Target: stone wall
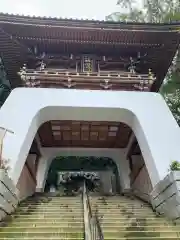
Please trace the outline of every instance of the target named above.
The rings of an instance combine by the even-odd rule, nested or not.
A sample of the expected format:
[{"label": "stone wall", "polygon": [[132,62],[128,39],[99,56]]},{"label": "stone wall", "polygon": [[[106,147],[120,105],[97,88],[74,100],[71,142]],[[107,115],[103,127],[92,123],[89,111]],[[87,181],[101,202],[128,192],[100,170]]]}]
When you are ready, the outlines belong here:
[{"label": "stone wall", "polygon": [[34,194],[36,188],[35,173],[35,164],[34,157],[29,155],[27,159],[26,164],[24,166],[17,184],[17,189],[19,190],[18,197],[20,200],[20,201],[25,199],[30,196]]},{"label": "stone wall", "polygon": [[171,172],[161,181],[156,185],[151,193],[151,202],[153,207],[155,211],[161,214],[164,214],[171,219],[175,220],[180,219],[180,173],[179,171]]},{"label": "stone wall", "polygon": [[150,194],[152,191],[152,185],[147,169],[142,156],[137,155],[139,156],[132,156],[132,163],[131,182],[131,189],[134,194],[135,195],[143,200],[147,202],[150,202]]}]

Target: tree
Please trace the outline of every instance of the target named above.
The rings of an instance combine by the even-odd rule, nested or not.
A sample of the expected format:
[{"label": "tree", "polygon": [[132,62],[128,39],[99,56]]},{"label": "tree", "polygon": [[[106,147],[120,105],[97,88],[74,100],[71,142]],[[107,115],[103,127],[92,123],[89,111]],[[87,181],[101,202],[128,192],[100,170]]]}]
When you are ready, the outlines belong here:
[{"label": "tree", "polygon": [[1,57],[0,60],[0,105],[1,107],[9,95],[11,91],[11,89],[9,81],[8,82],[6,73],[2,59]]},{"label": "tree", "polygon": [[[125,8],[126,12],[120,12],[112,13],[111,15],[107,16],[107,20],[120,21],[149,22],[154,23],[173,22],[180,21],[180,0],[142,0],[142,8],[136,8],[133,6],[139,6],[138,1],[132,0],[118,0],[117,3],[121,8]],[[172,64],[170,68],[162,86],[160,90],[161,93],[164,97],[173,114],[179,125],[180,125],[180,93],[179,95],[180,89],[180,48],[179,48]]]}]

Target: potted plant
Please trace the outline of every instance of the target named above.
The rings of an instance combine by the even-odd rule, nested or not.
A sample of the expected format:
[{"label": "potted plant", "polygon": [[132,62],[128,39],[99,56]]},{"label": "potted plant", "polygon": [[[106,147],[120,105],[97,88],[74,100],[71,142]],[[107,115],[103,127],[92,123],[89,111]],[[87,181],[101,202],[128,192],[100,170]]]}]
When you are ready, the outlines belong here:
[{"label": "potted plant", "polygon": [[180,171],[180,163],[177,161],[173,161],[170,165],[170,171]]}]

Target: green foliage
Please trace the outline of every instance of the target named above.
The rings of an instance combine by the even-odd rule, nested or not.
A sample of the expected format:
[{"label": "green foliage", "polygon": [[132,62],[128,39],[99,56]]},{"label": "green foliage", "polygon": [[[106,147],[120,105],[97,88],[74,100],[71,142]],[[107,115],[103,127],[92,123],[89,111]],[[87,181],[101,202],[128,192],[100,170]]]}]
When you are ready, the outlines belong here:
[{"label": "green foliage", "polygon": [[170,170],[173,171],[180,171],[180,163],[177,161],[173,161],[170,166]]},{"label": "green foliage", "polygon": [[9,95],[11,91],[11,89],[9,81],[8,82],[6,73],[2,59],[1,57],[0,60],[0,105],[1,107]]},{"label": "green foliage", "polygon": [[[124,21],[145,22],[158,23],[169,22],[173,22],[180,21],[180,0],[142,0],[140,5],[138,0],[118,0],[117,3],[121,8],[121,12],[112,13],[111,15],[107,16],[106,20],[117,21]],[[180,125],[180,48],[179,48],[173,62],[172,66],[171,66],[162,86],[160,90],[161,93],[164,97],[170,109],[179,125]],[[137,6],[141,6],[138,9]],[[125,10],[124,12],[123,7]]]}]

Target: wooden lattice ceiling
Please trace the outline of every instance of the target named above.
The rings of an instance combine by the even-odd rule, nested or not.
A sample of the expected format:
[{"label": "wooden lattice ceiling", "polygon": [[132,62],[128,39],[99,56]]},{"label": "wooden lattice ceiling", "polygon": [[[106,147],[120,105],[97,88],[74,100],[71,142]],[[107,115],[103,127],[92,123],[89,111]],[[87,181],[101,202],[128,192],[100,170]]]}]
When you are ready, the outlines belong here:
[{"label": "wooden lattice ceiling", "polygon": [[38,132],[40,137],[42,146],[45,147],[79,147],[102,148],[124,148],[127,146],[131,132],[131,129],[126,125],[122,123],[112,122],[96,122],[74,121],[51,121],[43,124],[40,128]]}]

